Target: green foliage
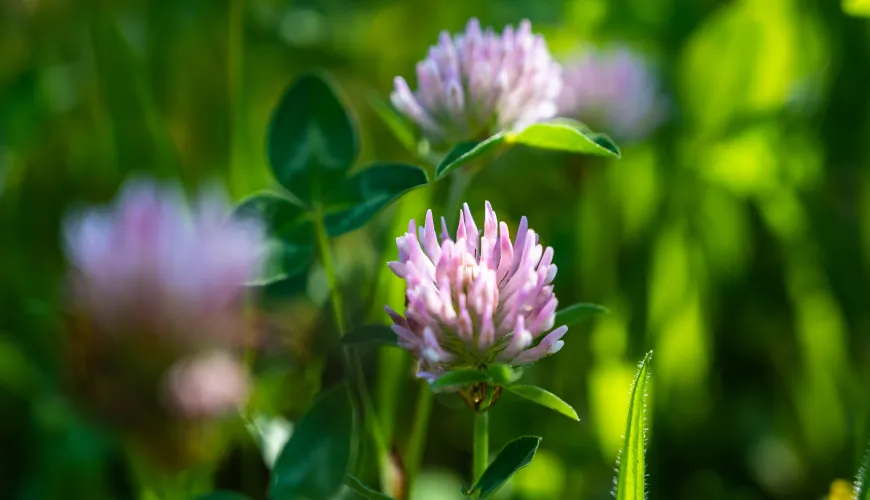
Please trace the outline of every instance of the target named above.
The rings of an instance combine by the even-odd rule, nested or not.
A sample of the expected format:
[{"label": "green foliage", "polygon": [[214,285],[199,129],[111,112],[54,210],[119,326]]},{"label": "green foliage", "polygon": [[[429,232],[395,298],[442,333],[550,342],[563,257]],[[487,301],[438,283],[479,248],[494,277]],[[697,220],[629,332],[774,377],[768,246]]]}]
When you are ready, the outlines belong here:
[{"label": "green foliage", "polygon": [[533,436],[522,436],[508,443],[498,454],[471,489],[464,491],[467,496],[479,491],[478,498],[482,500],[491,497],[511,476],[531,462],[541,441],[541,437]]},{"label": "green foliage", "polygon": [[396,335],[388,325],[365,325],[352,330],[341,337],[341,342],[346,345],[369,343],[377,343],[390,346],[398,346],[398,340]]},{"label": "green foliage", "polygon": [[394,500],[393,497],[383,494],[369,487],[357,478],[349,474],[345,484],[359,496],[366,500]]},{"label": "green foliage", "polygon": [[522,368],[513,368],[507,365],[501,364],[491,364],[487,366],[487,372],[490,378],[494,383],[505,386],[512,384],[518,380],[522,375]]},{"label": "green foliage", "polygon": [[646,392],[649,379],[649,367],[652,351],[645,356],[641,363],[632,387],[625,432],[624,442],[619,459],[619,466],[616,484],[616,500],[645,500],[645,454],[646,436],[645,403]]},{"label": "green foliage", "polygon": [[490,377],[486,372],[479,370],[454,370],[446,373],[431,383],[430,386],[433,391],[443,390],[449,387],[464,386],[477,383],[490,381]]},{"label": "green foliage", "polygon": [[234,217],[257,217],[265,223],[269,233],[270,243],[270,257],[262,275],[254,284],[263,285],[292,276],[306,269],[313,256],[313,229],[304,209],[285,198],[268,192],[253,194],[241,201],[234,212]]},{"label": "green foliage", "polygon": [[366,168],[347,179],[340,190],[330,194],[325,220],[328,233],[332,236],[337,236],[357,229],[365,225],[375,214],[410,190],[425,185],[427,181],[425,172],[418,167],[391,163],[379,163]]},{"label": "green foliage", "polygon": [[588,303],[577,303],[557,311],[555,318],[555,325],[565,325],[570,326],[575,325],[599,315],[608,313],[610,311],[605,307],[600,305]]},{"label": "green foliage", "polygon": [[543,406],[551,409],[576,421],[579,421],[579,417],[574,409],[568,404],[557,396],[539,387],[530,385],[515,385],[506,387],[510,392]]},{"label": "green foliage", "polygon": [[490,153],[495,149],[504,144],[505,138],[505,133],[499,133],[481,141],[466,141],[455,145],[446,155],[436,168],[436,179],[441,179],[461,167],[468,164],[472,161],[481,157],[485,154]]},{"label": "green foliage", "polygon": [[572,120],[559,118],[548,122],[533,124],[517,133],[510,133],[505,136],[505,141],[510,144],[521,144],[535,148],[569,152],[572,153],[620,158],[621,153],[618,147],[607,135],[592,132],[582,123]]},{"label": "green foliage", "polygon": [[321,76],[310,74],[301,77],[288,88],[273,114],[268,133],[268,155],[274,176],[282,186],[305,203],[310,205],[321,201],[331,187],[341,182],[356,158],[359,150],[357,132],[349,114],[333,90],[333,86]]},{"label": "green foliage", "polygon": [[341,487],[344,482],[351,454],[351,443],[353,423],[353,412],[345,385],[341,385],[323,393],[298,423],[291,438],[280,453],[273,468],[268,497],[272,500],[298,500],[303,499],[314,500],[331,498]]},{"label": "green foliage", "polygon": [[440,179],[486,154],[490,154],[498,148],[504,148],[513,144],[519,144],[535,148],[568,152],[578,154],[614,157],[619,158],[621,154],[619,148],[608,136],[590,131],[586,126],[576,121],[565,119],[557,119],[549,122],[534,124],[517,133],[507,132],[498,133],[482,141],[468,141],[455,144],[436,168],[436,179]]}]

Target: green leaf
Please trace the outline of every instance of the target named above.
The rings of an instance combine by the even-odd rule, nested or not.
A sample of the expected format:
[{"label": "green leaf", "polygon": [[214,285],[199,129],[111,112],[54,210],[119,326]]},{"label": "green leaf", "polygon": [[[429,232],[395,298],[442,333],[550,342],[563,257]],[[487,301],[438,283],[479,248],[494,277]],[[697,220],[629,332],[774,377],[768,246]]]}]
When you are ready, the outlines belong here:
[{"label": "green leaf", "polygon": [[623,447],[620,453],[619,464],[616,486],[616,500],[645,500],[645,435],[646,431],[644,414],[646,390],[649,378],[648,373],[652,352],[649,352],[642,361],[632,387]]},{"label": "green leaf", "polygon": [[617,145],[606,135],[592,132],[582,123],[568,119],[560,118],[548,122],[532,124],[519,132],[507,134],[505,141],[512,144],[521,144],[536,148],[563,151],[574,153],[592,155],[614,157],[618,158],[622,155]]},{"label": "green leaf", "polygon": [[559,310],[555,316],[555,324],[560,326],[565,325],[569,326],[577,324],[592,318],[598,315],[609,313],[609,309],[600,305],[589,303],[578,303]]},{"label": "green leaf", "polygon": [[515,369],[507,365],[501,364],[492,364],[487,366],[487,372],[494,383],[505,386],[513,383],[521,377],[522,373],[522,369]]},{"label": "green leaf", "polygon": [[381,99],[378,94],[372,93],[369,98],[370,104],[375,112],[403,146],[409,151],[415,154],[418,152],[416,134],[412,125],[389,103]]},{"label": "green leaf", "polygon": [[313,229],[307,219],[307,215],[304,209],[294,204],[285,198],[268,192],[261,192],[252,195],[242,200],[233,213],[234,218],[255,218],[265,222],[269,235],[269,257],[260,277],[250,283],[252,285],[266,285],[293,276],[305,270],[312,259],[314,250],[313,239]]},{"label": "green leaf", "polygon": [[557,396],[539,387],[530,385],[516,385],[506,387],[509,391],[517,395],[562,414],[576,421],[579,421],[579,417],[574,409],[568,404]]},{"label": "green leaf", "polygon": [[384,163],[376,164],[357,173],[344,181],[341,188],[330,196],[328,212],[324,218],[329,236],[337,236],[358,229],[364,225],[382,209],[409,191],[427,184],[426,173],[419,167],[401,164]]},{"label": "green leaf", "polygon": [[352,120],[330,84],[321,76],[309,74],[301,77],[289,87],[273,114],[269,127],[267,151],[271,167],[276,179],[282,186],[304,202],[310,204],[321,200],[331,187],[342,180],[357,156],[359,148],[357,134]]},{"label": "green leaf", "polygon": [[344,385],[340,385],[322,394],[311,409],[300,419],[291,438],[279,455],[273,468],[268,497],[273,500],[308,499],[323,499],[332,498],[341,487],[346,474],[351,453],[351,444],[353,421],[353,411]]},{"label": "green leaf", "polygon": [[341,342],[346,345],[366,343],[378,343],[393,346],[398,346],[398,341],[397,336],[392,330],[390,326],[384,325],[365,325],[355,329],[341,337]]},{"label": "green leaf", "polygon": [[353,491],[366,500],[394,500],[393,497],[383,494],[369,487],[363,483],[357,478],[349,474],[345,483]]},{"label": "green leaf", "polygon": [[458,370],[448,372],[429,384],[433,391],[437,391],[454,386],[464,386],[482,382],[491,381],[488,374],[479,370]]},{"label": "green leaf", "polygon": [[533,436],[522,436],[508,443],[498,454],[494,460],[487,468],[474,486],[464,494],[470,495],[479,490],[478,499],[482,500],[491,496],[514,474],[531,462],[541,441],[541,437]]},{"label": "green leaf", "polygon": [[505,142],[506,137],[504,133],[498,133],[482,141],[470,141],[462,142],[454,146],[440,163],[436,170],[436,180],[440,179],[466,164],[486,153]]},{"label": "green leaf", "polygon": [[870,500],[870,448],[869,446],[862,460],[861,466],[856,476],[854,486],[854,494],[853,498],[856,500]]},{"label": "green leaf", "polygon": [[226,490],[218,490],[197,497],[197,500],[249,500],[249,497],[240,493],[238,493]]}]

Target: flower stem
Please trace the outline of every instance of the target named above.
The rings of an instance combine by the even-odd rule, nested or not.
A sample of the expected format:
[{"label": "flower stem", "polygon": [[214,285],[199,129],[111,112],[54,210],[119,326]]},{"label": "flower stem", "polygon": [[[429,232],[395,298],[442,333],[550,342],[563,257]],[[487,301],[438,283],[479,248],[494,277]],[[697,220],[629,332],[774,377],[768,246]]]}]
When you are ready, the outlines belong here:
[{"label": "flower stem", "polygon": [[482,475],[488,464],[488,425],[489,413],[485,410],[484,412],[475,413],[473,433],[473,483],[478,481]]},{"label": "flower stem", "polygon": [[[379,457],[385,457],[388,452],[388,446],[376,418],[372,401],[366,385],[362,365],[358,356],[350,347],[343,347],[342,352],[345,371],[350,382],[348,386],[352,401],[357,410],[358,417],[373,439]],[[330,243],[325,226],[323,210],[318,206],[315,210],[313,219],[321,260],[326,276],[330,292],[330,300],[335,321],[340,337],[346,333],[342,302],[331,251]]]},{"label": "flower stem", "polygon": [[420,379],[417,400],[417,404],[406,453],[405,458],[405,462],[407,478],[407,488],[408,492],[412,491],[414,481],[419,471],[423,453],[425,448],[433,399],[434,395],[427,381]]}]

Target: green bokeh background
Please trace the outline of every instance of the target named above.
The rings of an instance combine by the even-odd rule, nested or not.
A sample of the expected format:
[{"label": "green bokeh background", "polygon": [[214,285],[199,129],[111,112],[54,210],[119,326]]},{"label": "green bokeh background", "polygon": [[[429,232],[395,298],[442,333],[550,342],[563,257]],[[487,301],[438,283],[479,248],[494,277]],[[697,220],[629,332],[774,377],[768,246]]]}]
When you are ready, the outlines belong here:
[{"label": "green bokeh background", "polygon": [[[0,490],[3,498],[128,498],[132,489],[129,468],[112,433],[83,417],[64,392],[60,216],[75,203],[107,201],[125,177],[137,171],[180,180],[188,189],[217,177],[237,200],[255,190],[273,187],[264,152],[268,118],[289,80],[314,68],[333,74],[361,126],[362,163],[375,159],[419,163],[380,122],[369,103],[371,95],[388,96],[395,74],[408,77],[440,30],[459,31],[472,15],[497,28],[528,17],[560,59],[591,43],[625,42],[654,61],[670,101],[670,119],[652,138],[623,146],[623,160],[579,158],[515,148],[476,178],[466,198],[478,215],[487,199],[512,226],[524,214],[555,253],[560,303],[587,301],[609,305],[612,314],[569,332],[564,350],[528,371],[524,379],[554,391],[579,410],[579,423],[505,395],[491,413],[493,448],[520,434],[540,434],[544,440],[536,460],[500,493],[502,499],[607,499],[610,493],[634,368],[647,350],[654,350],[650,399],[649,499],[821,499],[834,479],[852,476],[868,437],[870,220],[870,28],[866,19],[849,16],[835,0],[322,0],[209,0],[141,1],[4,0],[0,5]],[[298,418],[316,392],[342,378],[321,268],[314,266],[307,276],[267,291],[269,342],[256,363],[259,381],[252,408],[263,414]],[[378,216],[370,226],[335,241],[348,318],[355,324],[387,321],[382,305],[402,306],[402,285],[383,265],[395,256],[394,240],[412,216],[420,220],[440,187],[417,190]],[[471,414],[435,403],[416,499],[456,499],[470,467]],[[377,406],[400,451],[405,448],[418,388],[404,352],[368,349],[361,352]],[[265,472],[247,434],[236,428],[217,475],[219,485],[258,494]]]}]

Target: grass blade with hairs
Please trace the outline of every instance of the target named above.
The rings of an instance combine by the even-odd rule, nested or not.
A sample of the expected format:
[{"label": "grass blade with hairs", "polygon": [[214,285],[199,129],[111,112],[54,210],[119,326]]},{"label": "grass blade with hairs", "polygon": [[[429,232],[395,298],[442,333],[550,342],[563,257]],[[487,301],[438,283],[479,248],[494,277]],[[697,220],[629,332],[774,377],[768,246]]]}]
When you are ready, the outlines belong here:
[{"label": "grass blade with hairs", "polygon": [[645,444],[646,438],[645,415],[645,399],[649,376],[649,368],[652,352],[649,352],[640,364],[631,392],[623,447],[620,453],[615,495],[616,500],[645,500]]}]

